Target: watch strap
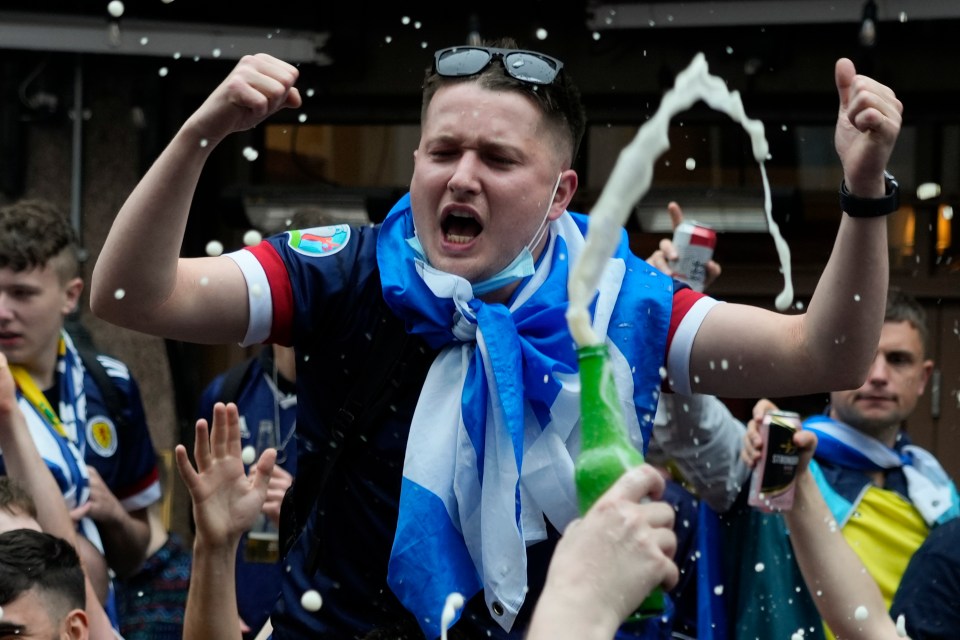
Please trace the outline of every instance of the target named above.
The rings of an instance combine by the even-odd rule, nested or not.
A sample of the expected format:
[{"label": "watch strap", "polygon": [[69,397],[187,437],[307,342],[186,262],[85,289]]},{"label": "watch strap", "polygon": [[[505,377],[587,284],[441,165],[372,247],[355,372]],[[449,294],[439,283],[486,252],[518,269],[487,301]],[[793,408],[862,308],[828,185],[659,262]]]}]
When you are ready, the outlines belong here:
[{"label": "watch strap", "polygon": [[878,198],[862,198],[854,195],[849,192],[843,180],[841,182],[839,193],[840,208],[851,217],[878,217],[888,215],[899,209],[899,199],[900,191],[898,181],[890,174],[885,171],[885,196]]}]

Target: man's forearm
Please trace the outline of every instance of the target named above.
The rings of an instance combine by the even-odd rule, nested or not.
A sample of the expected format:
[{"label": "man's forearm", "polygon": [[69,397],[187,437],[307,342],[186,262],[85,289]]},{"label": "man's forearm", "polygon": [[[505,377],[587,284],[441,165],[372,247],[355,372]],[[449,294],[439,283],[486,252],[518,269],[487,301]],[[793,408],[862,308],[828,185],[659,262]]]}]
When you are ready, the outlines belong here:
[{"label": "man's forearm", "polygon": [[135,574],[142,566],[145,560],[150,538],[150,529],[147,517],[147,508],[130,512],[120,509],[114,518],[97,522],[104,548],[104,554],[111,569],[121,578],[126,578]]},{"label": "man's forearm", "polygon": [[889,276],[886,218],[851,218],[844,213],[832,253],[808,306],[803,325],[803,339],[813,367],[820,371],[836,371],[838,376],[845,376],[830,385],[836,390],[859,387],[875,354],[883,322]]},{"label": "man's forearm", "polygon": [[183,640],[236,640],[242,637],[235,588],[236,541],[233,545],[210,544],[204,541],[202,533],[198,532],[198,536],[195,540],[190,583],[184,621]]}]

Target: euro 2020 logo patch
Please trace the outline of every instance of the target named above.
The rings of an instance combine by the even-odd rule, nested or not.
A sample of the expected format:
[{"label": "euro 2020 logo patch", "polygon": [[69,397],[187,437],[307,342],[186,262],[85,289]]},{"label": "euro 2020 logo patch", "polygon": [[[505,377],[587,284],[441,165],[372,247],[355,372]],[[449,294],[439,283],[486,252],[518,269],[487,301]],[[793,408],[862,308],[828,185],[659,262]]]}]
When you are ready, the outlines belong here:
[{"label": "euro 2020 logo patch", "polygon": [[301,254],[314,257],[321,257],[333,255],[345,247],[350,237],[351,230],[348,224],[338,224],[329,226],[315,227],[303,230],[292,230],[288,232],[288,246]]},{"label": "euro 2020 logo patch", "polygon": [[111,457],[116,451],[118,446],[116,429],[112,421],[107,417],[102,415],[94,417],[87,421],[86,428],[86,436],[88,444],[96,454],[102,457]]}]

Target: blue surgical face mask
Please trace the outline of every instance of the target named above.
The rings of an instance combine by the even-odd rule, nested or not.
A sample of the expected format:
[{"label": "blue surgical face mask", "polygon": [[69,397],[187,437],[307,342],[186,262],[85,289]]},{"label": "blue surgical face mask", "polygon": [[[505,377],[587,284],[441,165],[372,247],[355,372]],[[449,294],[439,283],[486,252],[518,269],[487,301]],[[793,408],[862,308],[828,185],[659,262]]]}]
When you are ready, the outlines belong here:
[{"label": "blue surgical face mask", "polygon": [[[479,297],[529,276],[535,272],[535,263],[532,251],[541,241],[547,230],[547,225],[550,209],[559,187],[562,177],[562,172],[558,178],[548,202],[548,205],[542,220],[533,238],[508,265],[495,275],[478,283],[471,284],[474,296]],[[416,235],[406,240],[420,259],[428,263],[420,242]]]}]

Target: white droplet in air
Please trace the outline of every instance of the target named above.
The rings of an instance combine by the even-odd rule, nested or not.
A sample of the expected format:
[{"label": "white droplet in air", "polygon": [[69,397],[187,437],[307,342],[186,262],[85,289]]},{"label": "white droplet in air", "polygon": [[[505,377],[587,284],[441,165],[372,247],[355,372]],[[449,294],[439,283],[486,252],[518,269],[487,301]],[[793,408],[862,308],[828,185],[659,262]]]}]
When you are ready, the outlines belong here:
[{"label": "white droplet in air", "polygon": [[905,11],[901,11],[899,15],[899,21],[902,23],[906,23],[908,20],[908,16],[906,12]]},{"label": "white droplet in air", "polygon": [[214,58],[219,58],[221,55],[221,50],[218,48],[214,48],[211,53]]},{"label": "white droplet in air", "polygon": [[898,637],[904,638],[907,637],[907,632],[905,626],[905,618],[904,614],[900,614],[897,618],[896,623],[896,630]]},{"label": "white droplet in air", "polygon": [[316,612],[322,607],[322,598],[318,591],[311,589],[306,591],[302,594],[300,602],[304,610],[311,612]]},{"label": "white droplet in air", "polygon": [[733,52],[734,51],[732,46],[727,46],[726,49],[725,48],[727,54],[732,54]]},{"label": "white droplet in air", "polygon": [[172,56],[174,60],[179,60],[181,57],[181,53],[179,52],[174,52],[173,56]]},{"label": "white droplet in air", "polygon": [[868,617],[869,613],[866,607],[861,605],[855,609],[854,616],[857,621],[865,621]]},{"label": "white droplet in air", "polygon": [[161,77],[165,77],[167,76],[169,71],[167,67],[161,67],[158,71],[158,75]]},{"label": "white droplet in air", "polygon": [[854,300],[855,302],[859,302],[861,300],[861,296],[859,294],[855,294],[854,296]]},{"label": "white droplet in air", "polygon": [[721,369],[726,370],[729,368],[729,364],[727,360],[722,358],[721,363]]},{"label": "white droplet in air", "polygon": [[538,28],[536,31],[536,38],[541,41],[545,40],[548,36],[548,31],[544,28]]},{"label": "white droplet in air", "polygon": [[388,35],[385,37],[385,41],[388,45],[389,44],[392,42],[392,36]]},{"label": "white droplet in air", "polygon": [[724,589],[723,585],[716,585],[713,591],[715,595],[720,596],[724,593]]},{"label": "white droplet in air", "polygon": [[200,286],[207,286],[209,283],[209,277],[205,276],[202,276],[199,281]]},{"label": "white droplet in air", "polygon": [[544,374],[543,381],[546,384],[550,383],[549,382],[549,376],[548,374]]},{"label": "white droplet in air", "polygon": [[249,246],[254,246],[259,244],[262,240],[262,234],[255,229],[251,229],[244,233],[243,240],[244,245]]},{"label": "white droplet in air", "polygon": [[760,562],[758,562],[755,566],[755,571],[759,573],[760,572],[764,571],[765,567],[764,563]]},{"label": "white droplet in air", "polygon": [[411,21],[410,17],[404,15],[401,19],[401,23],[404,25],[409,25]]},{"label": "white droplet in air", "polygon": [[125,7],[122,1],[118,0],[111,0],[107,6],[107,10],[110,15],[115,18],[119,18],[124,14]]},{"label": "white droplet in air", "polygon": [[259,154],[257,150],[248,146],[243,149],[243,154],[244,158],[251,162],[256,160]]},{"label": "white droplet in air", "polygon": [[447,631],[455,616],[457,611],[464,606],[464,599],[463,595],[457,592],[452,592],[447,596],[441,617],[441,639],[446,640],[447,636]]},{"label": "white droplet in air", "polygon": [[601,37],[601,35],[600,33],[595,31],[594,33],[593,31],[592,37],[594,41],[599,41]]},{"label": "white droplet in air", "polygon": [[798,632],[794,632],[791,636],[791,640],[803,640],[804,636],[803,635],[799,630]]},{"label": "white droplet in air", "polygon": [[243,448],[241,455],[242,462],[246,465],[251,465],[255,461],[256,453],[256,449],[252,446],[248,445]]},{"label": "white droplet in air", "polygon": [[175,0],[160,0],[165,4],[170,4]]},{"label": "white droplet in air", "polygon": [[212,240],[205,246],[205,251],[207,255],[213,257],[220,256],[223,252],[224,248],[222,243],[216,240]]},{"label": "white droplet in air", "polygon": [[310,88],[306,89],[305,94],[308,97],[312,97],[315,95],[315,91],[313,88]]},{"label": "white droplet in air", "polygon": [[419,29],[422,27],[422,23],[419,21],[415,21],[413,24],[413,25],[415,29]]},{"label": "white droplet in air", "polygon": [[199,142],[200,147],[203,148],[207,147],[209,143],[207,139],[206,138],[202,138]]},{"label": "white droplet in air", "polygon": [[688,157],[685,165],[687,170],[694,170],[696,167],[696,161],[693,157]]},{"label": "white droplet in air", "polygon": [[298,120],[301,124],[302,123],[306,122],[307,118],[307,114],[302,113],[298,115]]},{"label": "white droplet in air", "polygon": [[125,290],[121,288],[119,288],[115,290],[114,295],[115,299],[119,300],[124,298],[125,296]]}]

